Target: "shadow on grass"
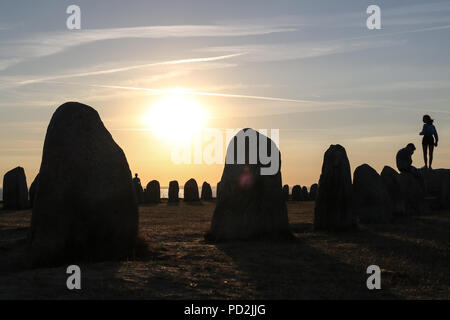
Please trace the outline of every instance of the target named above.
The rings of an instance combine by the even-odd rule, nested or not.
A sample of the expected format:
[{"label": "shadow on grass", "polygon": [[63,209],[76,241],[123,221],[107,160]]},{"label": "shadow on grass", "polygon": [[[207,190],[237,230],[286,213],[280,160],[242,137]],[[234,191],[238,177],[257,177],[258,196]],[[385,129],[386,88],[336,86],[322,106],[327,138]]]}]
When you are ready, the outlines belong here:
[{"label": "shadow on grass", "polygon": [[[216,247],[233,259],[237,266],[251,278],[254,283],[261,299],[395,299],[399,298],[387,290],[368,290],[366,286],[367,277],[366,270],[358,266],[353,266],[342,262],[333,257],[313,248],[300,239],[296,238],[290,241],[272,242],[265,241],[231,242],[217,243]],[[311,228],[302,224],[302,228]]]}]

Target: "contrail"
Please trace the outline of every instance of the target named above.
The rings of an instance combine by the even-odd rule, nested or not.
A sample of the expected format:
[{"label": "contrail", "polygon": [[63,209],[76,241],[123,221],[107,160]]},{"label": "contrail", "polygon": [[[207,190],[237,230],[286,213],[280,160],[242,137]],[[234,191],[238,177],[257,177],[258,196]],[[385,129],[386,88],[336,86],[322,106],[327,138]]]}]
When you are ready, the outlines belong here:
[{"label": "contrail", "polygon": [[62,75],[22,81],[17,83],[19,85],[25,85],[29,84],[62,79],[78,77],[84,77],[88,76],[108,74],[126,71],[143,68],[145,68],[166,65],[172,65],[203,62],[208,62],[221,60],[228,59],[239,56],[247,54],[246,52],[232,54],[219,56],[196,58],[186,59],[172,60],[152,63],[118,68],[88,72]]},{"label": "contrail", "polygon": [[[250,95],[230,94],[209,92],[195,91],[191,91],[187,90],[180,93],[182,94],[191,95],[208,96],[212,96],[233,98],[237,98],[252,99],[260,100],[277,101],[284,102],[307,103],[314,103],[315,101],[308,100],[294,99],[284,98],[278,97],[258,96]],[[131,87],[125,86],[103,85],[87,85],[89,86],[102,88],[117,89],[137,91],[144,91],[159,95],[164,94],[168,94],[177,93],[172,89],[159,89],[149,88]],[[84,85],[82,84],[77,84],[78,85]]]}]

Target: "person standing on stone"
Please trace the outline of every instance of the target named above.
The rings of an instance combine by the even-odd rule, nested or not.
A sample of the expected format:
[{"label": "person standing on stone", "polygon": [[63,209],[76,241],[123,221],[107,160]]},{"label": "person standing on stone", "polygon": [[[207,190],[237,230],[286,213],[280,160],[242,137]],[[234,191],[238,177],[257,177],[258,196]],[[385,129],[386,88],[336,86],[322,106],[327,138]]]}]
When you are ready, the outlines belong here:
[{"label": "person standing on stone", "polygon": [[[420,135],[423,135],[422,144],[424,161],[425,165],[425,169],[429,168],[431,171],[432,166],[434,147],[438,147],[438,135],[435,127],[433,124],[434,120],[428,115],[424,115],[423,118],[424,125]],[[428,166],[427,159],[427,151],[429,151],[429,164]]]},{"label": "person standing on stone", "polygon": [[416,177],[420,177],[421,175],[420,171],[412,165],[412,156],[416,148],[413,143],[409,143],[406,147],[399,150],[396,156],[396,162],[398,170],[403,173],[410,173],[414,175]]},{"label": "person standing on stone", "polygon": [[133,182],[137,185],[141,185],[141,183],[140,178],[139,178],[137,173],[135,173],[135,177],[133,178]]}]

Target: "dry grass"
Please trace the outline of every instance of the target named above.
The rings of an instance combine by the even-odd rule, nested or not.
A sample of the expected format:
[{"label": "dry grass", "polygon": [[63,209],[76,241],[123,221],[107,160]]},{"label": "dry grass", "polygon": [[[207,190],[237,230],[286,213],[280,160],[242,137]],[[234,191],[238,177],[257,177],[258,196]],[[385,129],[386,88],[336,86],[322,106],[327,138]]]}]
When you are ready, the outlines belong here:
[{"label": "dry grass", "polygon": [[[65,267],[30,270],[24,264],[26,236],[30,220],[30,211],[10,212],[0,212],[0,299],[25,298],[62,299],[85,298],[208,299],[445,299],[450,299],[450,212],[437,212],[431,216],[417,217],[410,220],[398,221],[390,225],[362,226],[358,232],[332,234],[312,232],[313,203],[289,202],[288,207],[291,226],[296,237],[295,241],[274,243],[260,241],[256,242],[206,243],[203,239],[204,232],[208,229],[215,202],[205,202],[200,205],[191,205],[181,202],[178,206],[165,203],[140,208],[140,236],[149,249],[139,250],[138,257],[129,261],[81,264],[82,276],[82,290],[77,292],[67,291]],[[374,263],[382,268],[382,290],[369,291],[366,287],[366,267]]]}]

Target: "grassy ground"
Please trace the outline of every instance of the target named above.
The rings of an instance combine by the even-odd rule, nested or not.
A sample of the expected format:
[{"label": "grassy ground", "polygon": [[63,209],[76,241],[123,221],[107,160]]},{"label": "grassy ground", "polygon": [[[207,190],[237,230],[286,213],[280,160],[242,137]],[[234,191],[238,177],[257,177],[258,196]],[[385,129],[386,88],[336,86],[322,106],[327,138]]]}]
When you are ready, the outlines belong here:
[{"label": "grassy ground", "polygon": [[[140,233],[149,248],[132,261],[80,264],[82,272],[82,290],[77,292],[66,290],[66,267],[29,270],[24,263],[26,237],[30,220],[30,211],[9,212],[0,210],[0,299],[19,298],[69,299],[76,298],[214,299],[440,299],[450,299],[450,212],[436,212],[432,215],[396,222],[389,225],[361,226],[358,232],[332,234],[313,232],[313,202],[288,202],[290,224],[296,237],[296,241],[275,243],[265,242],[238,242],[218,244],[206,243],[203,239],[203,233],[208,229],[215,202],[204,202],[199,205],[180,204],[171,206],[164,202],[160,204],[140,207]],[[366,286],[366,268],[371,264],[379,265],[382,270],[382,290],[369,291]]]}]

